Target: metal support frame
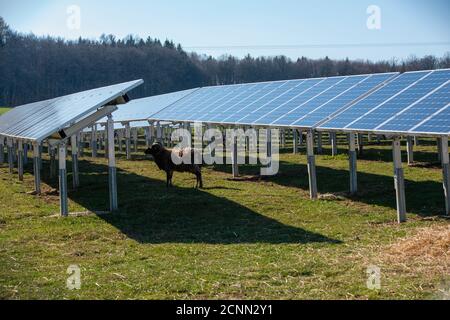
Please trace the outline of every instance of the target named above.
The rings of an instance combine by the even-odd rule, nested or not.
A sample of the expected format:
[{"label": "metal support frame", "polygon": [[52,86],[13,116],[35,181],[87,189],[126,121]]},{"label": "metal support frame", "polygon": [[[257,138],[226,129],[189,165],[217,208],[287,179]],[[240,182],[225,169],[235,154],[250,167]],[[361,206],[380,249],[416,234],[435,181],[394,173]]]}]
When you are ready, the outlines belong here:
[{"label": "metal support frame", "polygon": [[23,181],[24,171],[24,157],[23,142],[24,141],[20,140],[18,142],[18,171],[19,181]]},{"label": "metal support frame", "polygon": [[13,143],[12,139],[8,138],[7,139],[7,145],[8,157],[9,173],[12,174],[13,174],[14,170],[14,164],[13,147]]},{"label": "metal support frame", "polygon": [[337,156],[338,152],[337,137],[337,136],[336,132],[331,132],[329,133],[331,146],[332,152],[332,156]]},{"label": "metal support frame", "polygon": [[363,134],[358,133],[357,136],[358,152],[358,153],[361,157],[363,155],[364,145],[364,138]]},{"label": "metal support frame", "polygon": [[401,143],[399,137],[395,137],[393,143],[393,150],[394,172],[394,177],[396,194],[397,208],[398,222],[401,223],[406,222],[407,219],[406,214],[406,204],[405,191],[404,176],[404,172],[402,167],[401,150]]},{"label": "metal support frame", "polygon": [[239,177],[238,155],[238,138],[236,135],[234,138],[233,136],[232,151],[232,174],[233,178],[235,178]]},{"label": "metal support frame", "polygon": [[23,146],[23,164],[24,166],[28,165],[28,155],[29,145],[28,143],[24,143]]},{"label": "metal support frame", "polygon": [[131,130],[130,125],[131,124],[127,123],[125,125],[125,137],[126,155],[126,159],[129,160],[131,159]]},{"label": "metal support frame", "polygon": [[33,165],[34,177],[35,193],[40,195],[41,191],[41,180],[39,162],[39,144],[35,143],[33,145]]},{"label": "metal support frame", "polygon": [[302,146],[304,142],[303,139],[303,131],[301,130],[298,131],[299,139],[299,145]]},{"label": "metal support frame", "polygon": [[91,134],[91,145],[92,157],[95,158],[97,157],[97,150],[98,146],[97,141],[97,127],[96,125],[92,127]]},{"label": "metal support frame", "polygon": [[436,139],[437,145],[438,161],[441,162],[442,162],[442,138],[438,138]]},{"label": "metal support frame", "polygon": [[39,168],[42,172],[43,164],[42,157],[43,149],[43,145],[42,143],[43,142],[39,143],[38,147],[39,155]]},{"label": "metal support frame", "polygon": [[82,158],[84,154],[84,137],[82,133],[81,132],[77,134],[77,138],[78,142],[77,146],[78,148],[78,158]]},{"label": "metal support frame", "polygon": [[414,161],[414,142],[413,137],[408,136],[407,139],[407,157],[408,165],[413,165]]},{"label": "metal support frame", "polygon": [[150,146],[150,142],[149,138],[150,134],[150,129],[149,127],[145,127],[144,129],[145,137],[145,144],[146,148],[149,148]]},{"label": "metal support frame", "polygon": [[54,178],[56,175],[56,155],[56,150],[54,147],[50,146],[49,145],[50,161],[50,178]]},{"label": "metal support frame", "polygon": [[281,134],[281,138],[280,136],[281,144],[282,148],[285,148],[286,146],[286,131],[283,129],[279,130],[282,132],[280,132]]},{"label": "metal support frame", "polygon": [[442,165],[443,179],[443,183],[445,202],[445,213],[447,216],[450,215],[450,179],[449,158],[448,137],[444,137],[442,138],[441,139],[441,153]]},{"label": "metal support frame", "polygon": [[309,185],[310,191],[310,195],[311,199],[317,199],[318,197],[317,181],[316,172],[316,168],[314,150],[314,132],[310,130],[307,133],[307,149],[308,167]]},{"label": "metal support frame", "polygon": [[133,136],[133,140],[134,152],[137,153],[138,151],[138,130],[139,129],[135,128],[132,130]]},{"label": "metal support frame", "polygon": [[68,206],[67,181],[66,158],[66,143],[64,142],[58,146],[59,174],[59,186],[60,208],[60,212],[61,216],[65,217],[69,215]]},{"label": "metal support frame", "polygon": [[121,129],[122,130],[118,130],[117,135],[118,148],[119,152],[122,152],[123,150],[123,130]]},{"label": "metal support frame", "polygon": [[356,194],[358,190],[357,177],[357,161],[356,142],[356,138],[354,133],[351,133],[348,135],[349,139],[349,162],[350,184],[350,194],[354,195],[355,194]]},{"label": "metal support frame", "polygon": [[149,138],[148,136],[149,140],[149,145],[152,146],[155,140],[155,127],[153,122],[149,122]]},{"label": "metal support frame", "polygon": [[4,147],[4,141],[5,141],[3,137],[0,137],[0,165],[4,163],[5,158]]},{"label": "metal support frame", "polygon": [[293,154],[298,154],[299,150],[299,140],[298,131],[297,129],[293,129]]},{"label": "metal support frame", "polygon": [[323,137],[322,132],[317,132],[317,152],[318,154],[322,154],[323,153],[323,149],[322,145]]},{"label": "metal support frame", "polygon": [[110,210],[112,212],[118,211],[117,185],[116,166],[115,154],[114,141],[114,124],[113,120],[112,115],[108,115],[107,125],[106,129],[108,142],[108,162],[109,184],[109,188]]},{"label": "metal support frame", "polygon": [[161,123],[159,122],[157,122],[156,127],[156,138],[157,142],[162,144],[163,143],[162,138],[162,130]]},{"label": "metal support frame", "polygon": [[77,135],[73,135],[71,138],[71,150],[72,164],[72,168],[73,188],[75,189],[79,187],[79,176],[78,155],[78,142]]}]

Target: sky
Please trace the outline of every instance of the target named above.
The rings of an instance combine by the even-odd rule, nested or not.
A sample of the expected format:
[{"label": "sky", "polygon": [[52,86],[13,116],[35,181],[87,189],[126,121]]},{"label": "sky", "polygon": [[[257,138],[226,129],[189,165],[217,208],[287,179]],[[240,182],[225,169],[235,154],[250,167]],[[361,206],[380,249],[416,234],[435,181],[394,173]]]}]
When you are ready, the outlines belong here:
[{"label": "sky", "polygon": [[[301,56],[312,58],[322,57],[378,60],[403,59],[411,55],[422,56],[430,54],[441,56],[450,51],[450,24],[448,17],[450,10],[450,1],[446,0],[314,0],[131,0],[124,1],[100,0],[0,0],[0,14],[13,29],[21,32],[57,36],[72,39],[80,37],[97,38],[102,34],[112,34],[121,37],[131,34],[145,38],[149,36],[163,40],[170,39],[181,44],[186,50],[217,57],[227,54],[243,57],[247,54],[258,56],[285,55],[294,59]],[[74,5],[76,10],[70,10]]]}]

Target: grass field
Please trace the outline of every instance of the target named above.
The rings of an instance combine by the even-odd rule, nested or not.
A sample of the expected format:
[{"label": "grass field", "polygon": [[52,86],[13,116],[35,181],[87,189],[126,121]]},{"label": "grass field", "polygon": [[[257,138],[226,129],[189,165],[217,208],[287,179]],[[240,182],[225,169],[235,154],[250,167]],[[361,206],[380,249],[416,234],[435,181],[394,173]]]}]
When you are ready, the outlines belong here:
[{"label": "grass field", "polygon": [[0,108],[0,115],[1,115],[9,111],[10,109],[11,108],[1,107]]},{"label": "grass field", "polygon": [[[19,183],[16,175],[10,175],[4,165],[0,170],[0,299],[174,299],[178,298],[199,299],[428,299],[439,298],[449,283],[450,265],[449,260],[450,222],[441,216],[444,206],[440,167],[435,162],[437,158],[435,144],[419,146],[415,156],[420,165],[405,168],[408,223],[397,225],[390,145],[386,144],[367,146],[365,153],[358,162],[360,194],[352,198],[345,196],[348,185],[348,159],[343,145],[338,156],[318,156],[318,186],[323,199],[318,201],[309,200],[305,151],[300,155],[292,155],[290,149],[282,153],[280,175],[260,181],[249,179],[234,182],[230,178],[231,167],[205,168],[205,190],[194,190],[195,178],[187,174],[174,174],[174,189],[166,190],[165,175],[151,162],[138,155],[134,161],[128,161],[120,154],[118,162],[119,213],[112,215],[86,215],[64,219],[53,217],[59,210],[56,179],[48,178],[48,162],[44,161],[43,176],[45,193],[38,197],[27,194],[33,187],[32,164],[28,165],[24,183]],[[69,192],[71,212],[104,211],[108,208],[107,172],[106,159],[84,158],[80,165],[82,188]],[[72,291],[66,290],[67,268],[73,264],[81,266],[82,290]],[[381,289],[374,291],[367,288],[367,269],[371,264],[381,267]],[[257,167],[245,167],[240,170],[249,177],[258,172]]]}]

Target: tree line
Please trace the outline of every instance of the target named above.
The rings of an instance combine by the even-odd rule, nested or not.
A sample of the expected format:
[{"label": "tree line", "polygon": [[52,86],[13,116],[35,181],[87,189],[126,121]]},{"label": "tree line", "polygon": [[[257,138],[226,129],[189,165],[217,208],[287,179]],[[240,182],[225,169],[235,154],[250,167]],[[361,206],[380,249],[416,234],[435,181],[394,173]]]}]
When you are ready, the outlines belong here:
[{"label": "tree line", "polygon": [[333,60],[326,57],[322,59],[311,59],[304,57],[293,60],[284,56],[266,57],[253,57],[249,55],[241,59],[231,56],[217,58],[184,51],[181,45],[169,40],[163,41],[149,37],[145,39],[131,35],[119,40],[113,35],[102,35],[99,39],[93,40],[80,38],[76,40],[48,37],[38,37],[32,34],[22,34],[11,29],[0,16],[0,106],[14,106],[116,83],[144,78],[145,83],[132,92],[132,97],[137,98],[203,86],[276,80],[400,71],[424,70],[450,67],[450,52],[443,57],[426,56],[421,58],[411,57],[403,61],[394,60],[374,62],[366,60]]}]

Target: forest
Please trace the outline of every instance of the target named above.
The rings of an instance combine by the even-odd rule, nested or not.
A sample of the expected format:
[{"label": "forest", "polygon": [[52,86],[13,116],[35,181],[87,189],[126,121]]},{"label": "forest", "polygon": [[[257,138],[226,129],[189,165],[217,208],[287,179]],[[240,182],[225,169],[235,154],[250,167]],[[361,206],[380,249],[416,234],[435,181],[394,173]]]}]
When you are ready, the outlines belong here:
[{"label": "forest", "polygon": [[41,37],[31,34],[22,34],[11,29],[0,16],[0,106],[7,106],[11,107],[98,87],[138,79],[144,79],[146,83],[132,92],[132,98],[138,98],[202,86],[276,80],[400,71],[424,70],[450,67],[450,52],[442,57],[429,56],[421,57],[412,56],[404,60],[379,61],[357,60],[332,60],[326,56],[320,59],[310,59],[303,56],[294,61],[284,56],[262,57],[253,57],[249,55],[241,59],[228,55],[218,58],[185,51],[181,44],[177,44],[170,40],[163,41],[149,37],[145,39],[132,35],[119,39],[113,35],[104,34],[98,40],[86,39],[68,40],[61,38]]}]

